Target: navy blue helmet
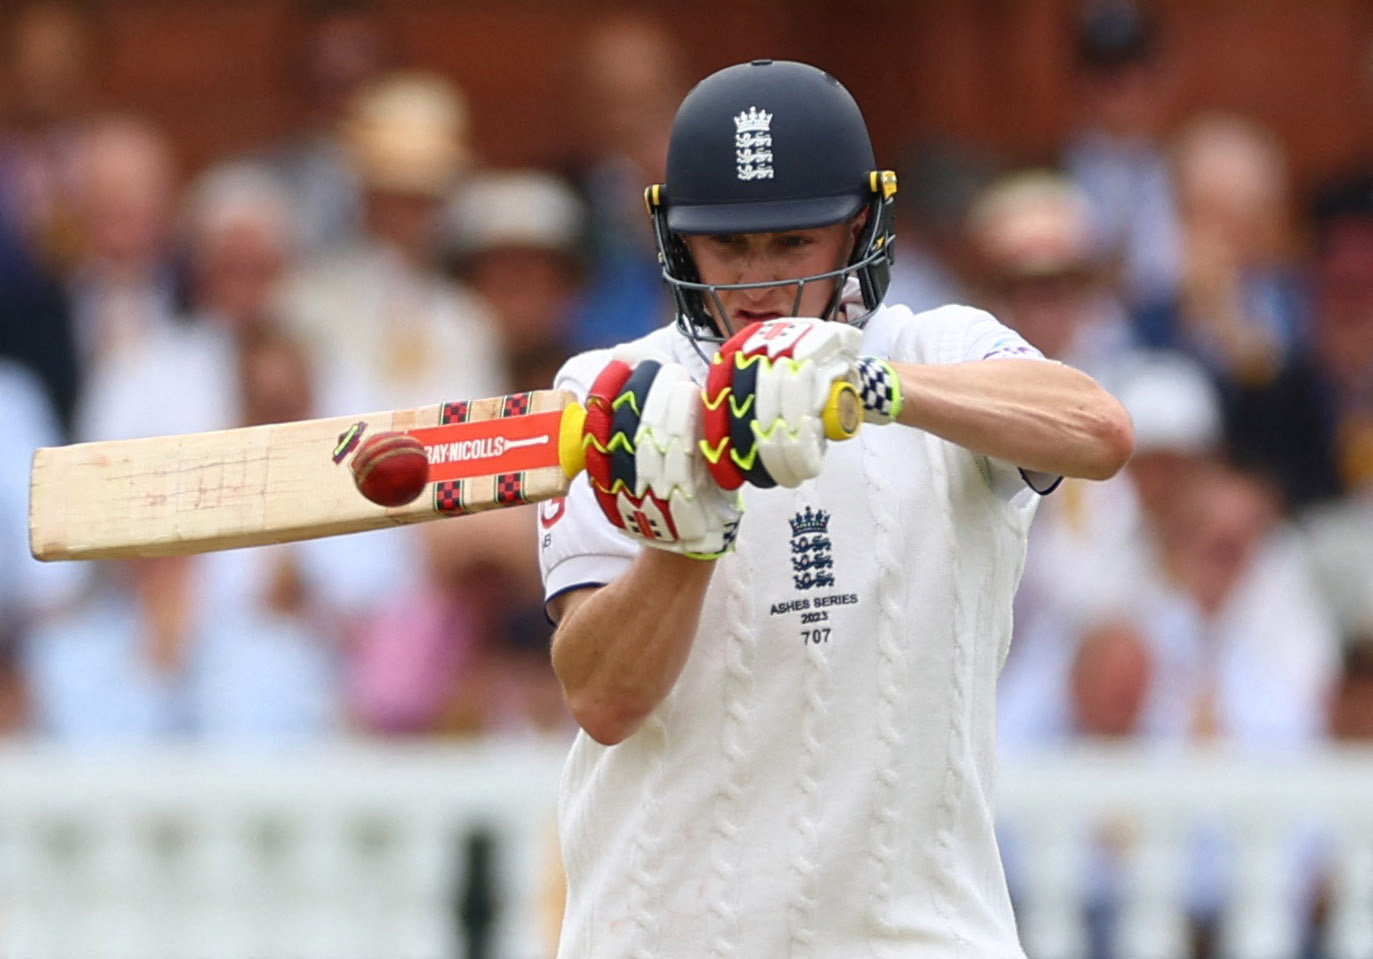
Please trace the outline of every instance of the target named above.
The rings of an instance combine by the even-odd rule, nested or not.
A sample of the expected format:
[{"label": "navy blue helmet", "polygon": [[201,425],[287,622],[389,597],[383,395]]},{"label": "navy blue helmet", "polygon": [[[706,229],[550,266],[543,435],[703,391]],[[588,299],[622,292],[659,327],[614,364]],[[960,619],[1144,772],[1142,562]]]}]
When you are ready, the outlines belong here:
[{"label": "navy blue helmet", "polygon": [[679,326],[693,339],[720,340],[723,336],[705,303],[719,290],[772,284],[703,285],[681,236],[685,234],[735,234],[810,229],[849,220],[867,208],[868,221],[847,264],[836,271],[797,279],[796,303],[806,283],[834,281],[835,291],[825,317],[834,315],[848,277],[857,278],[865,310],[847,317],[859,326],[881,302],[889,282],[893,240],[891,205],[896,189],[895,173],[877,169],[867,128],[857,103],[839,81],[815,67],[792,61],[757,60],[719,70],[696,85],[682,101],[671,129],[665,182],[645,190],[665,278],[676,300]]}]

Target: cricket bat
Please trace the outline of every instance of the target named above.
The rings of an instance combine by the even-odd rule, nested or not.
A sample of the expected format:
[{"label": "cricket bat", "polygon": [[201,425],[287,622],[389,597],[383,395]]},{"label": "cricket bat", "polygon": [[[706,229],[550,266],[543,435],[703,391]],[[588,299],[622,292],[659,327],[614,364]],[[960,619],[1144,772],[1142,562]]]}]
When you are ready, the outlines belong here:
[{"label": "cricket bat", "polygon": [[[580,437],[585,414],[570,391],[549,389],[358,416],[308,420],[192,434],[85,443],[35,450],[30,485],[30,550],[44,561],[171,555],[302,540],[466,514],[563,496],[585,463]],[[420,440],[430,461],[429,484],[421,497],[403,506],[385,508],[369,501],[357,489],[347,461],[367,436],[386,431],[407,432]]]},{"label": "cricket bat", "polygon": [[[570,391],[547,389],[350,417],[316,419],[191,434],[84,443],[36,449],[31,469],[29,530],[31,553],[41,561],[173,555],[278,543],[357,532],[563,497],[586,463],[583,436],[586,413]],[[371,502],[357,489],[348,461],[369,436],[383,432],[409,433],[421,442],[429,459],[428,482],[421,496],[403,506],[387,507]],[[848,381],[838,381],[823,412],[832,438],[854,436],[862,415],[857,395]]]}]

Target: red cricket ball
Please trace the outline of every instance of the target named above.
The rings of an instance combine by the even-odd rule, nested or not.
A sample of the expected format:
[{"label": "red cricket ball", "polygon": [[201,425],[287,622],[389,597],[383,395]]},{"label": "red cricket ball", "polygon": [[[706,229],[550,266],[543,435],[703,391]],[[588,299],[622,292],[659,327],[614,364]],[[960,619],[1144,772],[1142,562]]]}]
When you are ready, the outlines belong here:
[{"label": "red cricket ball", "polygon": [[428,482],[429,462],[423,445],[411,435],[398,432],[383,432],[373,436],[362,444],[350,464],[357,488],[370,501],[386,507],[402,506],[415,500],[423,491]]}]

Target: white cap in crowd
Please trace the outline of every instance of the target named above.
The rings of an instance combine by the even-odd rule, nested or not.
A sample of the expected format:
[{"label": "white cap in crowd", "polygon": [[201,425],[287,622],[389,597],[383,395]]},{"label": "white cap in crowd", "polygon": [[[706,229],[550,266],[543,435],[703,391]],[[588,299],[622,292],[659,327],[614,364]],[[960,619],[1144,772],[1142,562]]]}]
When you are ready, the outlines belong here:
[{"label": "white cap in crowd", "polygon": [[1144,351],[1131,357],[1111,380],[1113,391],[1129,413],[1133,422],[1137,452],[1163,451],[1200,455],[1217,451],[1222,441],[1222,412],[1219,392],[1204,367],[1186,355],[1175,351]]},{"label": "white cap in crowd", "polygon": [[452,250],[460,258],[494,249],[511,247],[544,250],[576,258],[582,255],[586,215],[583,203],[572,188],[556,175],[536,170],[490,170],[474,174],[465,182],[450,211]]},{"label": "white cap in crowd", "polygon": [[290,249],[298,235],[296,213],[292,196],[282,182],[267,167],[247,161],[232,161],[212,168],[197,179],[188,192],[184,208],[184,221],[193,241],[211,241],[240,225],[251,225],[267,231]]}]

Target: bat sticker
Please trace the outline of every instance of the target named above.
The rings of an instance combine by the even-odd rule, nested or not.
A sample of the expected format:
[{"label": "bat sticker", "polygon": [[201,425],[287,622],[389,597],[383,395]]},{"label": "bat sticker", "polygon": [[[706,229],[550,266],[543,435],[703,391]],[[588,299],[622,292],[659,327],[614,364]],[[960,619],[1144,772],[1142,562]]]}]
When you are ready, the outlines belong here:
[{"label": "bat sticker", "polygon": [[367,427],[366,421],[358,421],[350,426],[349,428],[339,435],[332,457],[334,464],[338,465],[357,447]]}]

